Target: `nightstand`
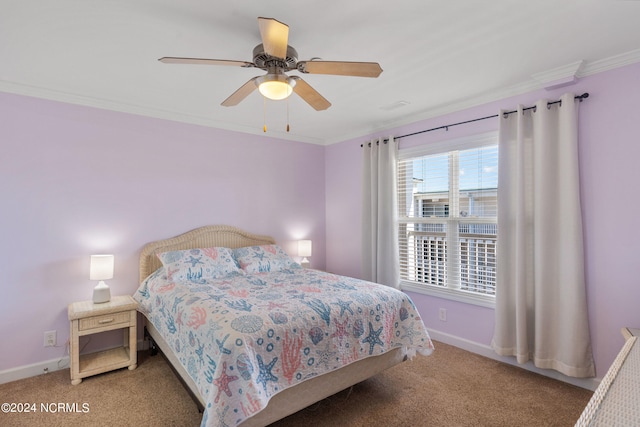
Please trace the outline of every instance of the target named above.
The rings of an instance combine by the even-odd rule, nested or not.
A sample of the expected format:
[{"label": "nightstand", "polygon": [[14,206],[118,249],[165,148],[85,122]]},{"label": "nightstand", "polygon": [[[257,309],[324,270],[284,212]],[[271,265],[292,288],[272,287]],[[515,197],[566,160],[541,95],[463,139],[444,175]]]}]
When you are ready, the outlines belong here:
[{"label": "nightstand", "polygon": [[[137,365],[136,342],[137,338],[136,319],[137,302],[129,295],[112,297],[110,301],[105,303],[95,304],[91,301],[86,301],[71,303],[68,307],[68,317],[70,321],[70,371],[72,384],[77,385],[86,377],[125,367],[131,370],[135,369]],[[79,337],[117,329],[124,329],[124,339],[123,346],[94,353],[79,355]]]}]

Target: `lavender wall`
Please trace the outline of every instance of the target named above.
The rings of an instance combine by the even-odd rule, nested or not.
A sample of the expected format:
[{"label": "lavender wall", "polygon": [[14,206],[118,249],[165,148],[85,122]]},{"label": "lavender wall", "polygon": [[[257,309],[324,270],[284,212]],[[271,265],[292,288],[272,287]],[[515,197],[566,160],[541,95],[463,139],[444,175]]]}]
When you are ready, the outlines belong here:
[{"label": "lavender wall", "polygon": [[[324,147],[243,134],[0,93],[0,281],[0,371],[63,357],[69,333],[67,306],[70,302],[90,299],[93,283],[88,280],[89,254],[106,252],[115,254],[115,278],[109,282],[113,294],[131,294],[138,287],[138,252],[145,243],[211,224],[233,225],[256,233],[272,235],[287,250],[293,253],[295,240],[306,237],[314,240],[312,266],[325,267],[325,192]],[[58,330],[58,348],[43,348],[43,331]]]},{"label": "lavender wall", "polygon": [[[66,306],[71,301],[90,299],[92,284],[88,279],[89,254],[108,251],[116,255],[116,277],[110,281],[113,294],[132,293],[137,287],[138,252],[146,242],[171,236],[205,224],[229,224],[271,236],[293,253],[293,242],[301,237],[314,239],[313,266],[356,277],[360,275],[360,221],[361,145],[368,137],[325,147],[254,136],[0,93],[0,300],[0,371],[63,357],[68,333]],[[556,99],[563,91],[589,92],[592,96],[580,106],[580,154],[590,322],[598,376],[603,376],[622,345],[621,326],[640,326],[640,289],[635,272],[635,257],[640,251],[640,228],[634,225],[634,213],[640,210],[640,199],[636,196],[640,170],[636,164],[640,154],[639,134],[640,63],[582,79],[574,86],[549,92],[539,91],[382,132],[370,137],[402,134],[496,113],[501,108],[510,109],[519,103],[530,105],[540,98]],[[429,328],[488,346],[493,332],[493,310],[416,294],[411,294]],[[401,148],[494,130],[498,122],[489,120],[401,140]],[[58,348],[42,348],[44,330],[58,330]],[[437,312],[439,307],[447,308],[448,322],[439,322]]]},{"label": "lavender wall", "polygon": [[[563,93],[569,91],[579,94],[589,92],[591,97],[580,105],[580,149],[581,185],[584,225],[587,289],[592,342],[598,377],[603,376],[623,344],[620,329],[625,326],[640,326],[640,282],[638,278],[636,259],[640,253],[640,228],[636,224],[635,214],[640,211],[640,199],[638,195],[640,144],[640,104],[640,63],[584,78],[574,85],[550,91],[541,90],[398,128],[370,136],[402,135],[417,131],[495,114],[501,109],[513,109],[517,104],[532,105],[540,98],[556,99]],[[367,137],[330,146],[326,149],[327,268],[338,273],[360,276],[360,189],[361,175],[360,145]],[[417,294],[410,293],[428,327],[445,334],[484,345],[490,345],[494,324],[494,310]],[[471,135],[497,129],[497,118],[402,139],[400,148]],[[438,321],[439,307],[447,308],[447,322]]]}]

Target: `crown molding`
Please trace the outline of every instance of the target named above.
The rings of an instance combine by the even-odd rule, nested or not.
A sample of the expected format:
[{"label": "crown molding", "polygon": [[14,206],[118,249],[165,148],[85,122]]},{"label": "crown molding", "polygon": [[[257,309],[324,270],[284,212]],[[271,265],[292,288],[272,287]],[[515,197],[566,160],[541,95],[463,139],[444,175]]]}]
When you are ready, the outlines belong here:
[{"label": "crown molding", "polygon": [[511,97],[542,89],[562,86],[572,83],[568,80],[575,80],[579,78],[611,70],[640,62],[640,49],[632,51],[600,60],[590,62],[578,61],[544,72],[534,74],[528,81],[484,93],[425,110],[393,120],[380,122],[373,128],[353,132],[349,135],[336,139],[327,141],[326,145],[337,143],[359,138],[366,138],[370,135],[407,125],[457,112],[466,109],[479,106]]},{"label": "crown molding", "polygon": [[577,82],[580,69],[582,68],[585,62],[583,59],[566,65],[542,72],[533,74],[531,77],[546,89],[552,89],[563,86],[572,84]]},{"label": "crown molding", "polygon": [[393,120],[378,122],[374,127],[360,128],[340,137],[326,139],[306,137],[290,133],[271,131],[267,135],[260,129],[221,122],[204,117],[159,109],[154,107],[128,104],[111,100],[90,97],[12,82],[0,80],[0,91],[33,97],[126,113],[210,127],[224,130],[320,145],[329,145],[354,139],[363,138],[376,133],[444,115],[545,88],[556,87],[560,85],[571,84],[573,80],[640,62],[640,49],[594,61],[578,61],[543,72],[533,74],[528,81],[515,85],[491,91],[428,109]]},{"label": "crown molding", "polygon": [[265,137],[320,145],[324,145],[324,140],[317,138],[311,138],[279,131],[270,131],[265,135],[263,129],[226,123],[213,120],[209,118],[150,107],[131,104],[80,95],[12,82],[0,80],[0,92],[4,92],[71,104],[154,118],[202,126]]},{"label": "crown molding", "polygon": [[617,55],[607,58],[586,63],[577,77],[583,77],[607,71],[640,62],[640,48],[632,51]]}]

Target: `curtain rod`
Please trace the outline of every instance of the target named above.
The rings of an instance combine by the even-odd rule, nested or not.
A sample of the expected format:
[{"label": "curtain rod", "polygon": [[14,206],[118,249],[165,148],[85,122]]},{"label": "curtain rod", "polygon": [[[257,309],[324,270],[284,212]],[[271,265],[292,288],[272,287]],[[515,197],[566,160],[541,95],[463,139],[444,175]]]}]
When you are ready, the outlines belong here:
[{"label": "curtain rod", "polygon": [[[499,113],[494,115],[488,116],[469,120],[451,124],[437,127],[412,133],[399,136],[394,138],[397,139],[412,136],[437,130],[444,129],[448,131],[448,128],[451,127],[483,120],[499,117]],[[581,102],[585,99],[589,97],[589,93],[584,93],[581,95],[575,96],[574,99]],[[560,100],[549,102],[548,101],[547,106],[557,104],[563,102]],[[517,112],[517,110],[503,112],[502,114],[507,115],[512,114]],[[523,111],[534,109],[537,107],[535,106],[523,108]],[[382,142],[387,143],[388,139],[385,138]],[[361,147],[365,146],[361,143]]]}]

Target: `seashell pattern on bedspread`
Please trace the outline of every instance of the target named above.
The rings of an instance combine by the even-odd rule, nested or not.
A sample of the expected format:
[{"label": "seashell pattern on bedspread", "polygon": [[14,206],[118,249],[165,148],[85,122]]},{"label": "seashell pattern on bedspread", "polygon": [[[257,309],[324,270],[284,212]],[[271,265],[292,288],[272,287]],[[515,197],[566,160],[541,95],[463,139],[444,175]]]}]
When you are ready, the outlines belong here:
[{"label": "seashell pattern on bedspread", "polygon": [[404,292],[381,285],[310,269],[292,268],[275,272],[229,276],[196,284],[168,279],[164,268],[160,268],[143,282],[133,297],[140,303],[139,309],[163,336],[198,387],[206,403],[201,426],[234,426],[265,408],[270,398],[281,391],[303,381],[339,368],[361,359],[382,354],[400,346],[411,358],[417,352],[427,355],[433,350],[433,344],[413,303]]}]

